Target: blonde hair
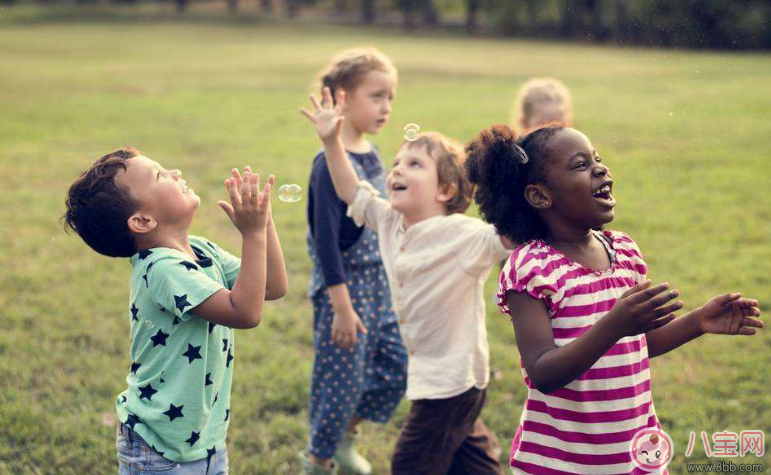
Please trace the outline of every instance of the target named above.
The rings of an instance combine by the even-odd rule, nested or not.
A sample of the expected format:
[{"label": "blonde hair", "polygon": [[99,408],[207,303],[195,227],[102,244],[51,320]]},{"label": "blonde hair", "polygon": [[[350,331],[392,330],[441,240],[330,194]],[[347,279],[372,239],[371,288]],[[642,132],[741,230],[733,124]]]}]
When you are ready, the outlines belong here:
[{"label": "blonde hair", "polygon": [[318,78],[320,85],[319,90],[329,86],[334,101],[336,90],[341,89],[348,91],[353,91],[358,87],[365,75],[373,71],[379,71],[387,73],[392,73],[394,77],[398,77],[397,71],[390,58],[373,47],[349,49],[337,54],[332,60],[330,64],[320,72]]},{"label": "blonde hair", "polygon": [[420,134],[416,140],[403,142],[400,148],[407,147],[412,148],[425,147],[429,156],[436,161],[439,187],[450,186],[455,189],[455,193],[445,204],[448,213],[464,213],[470,205],[473,194],[473,186],[467,176],[464,165],[466,160],[466,155],[463,144],[455,139],[449,138],[438,132],[425,132]]},{"label": "blonde hair", "polygon": [[572,102],[570,92],[561,81],[553,78],[536,78],[527,81],[519,90],[512,117],[512,125],[517,128],[522,127],[529,129],[552,123],[558,123],[565,126],[571,126],[573,117]]}]

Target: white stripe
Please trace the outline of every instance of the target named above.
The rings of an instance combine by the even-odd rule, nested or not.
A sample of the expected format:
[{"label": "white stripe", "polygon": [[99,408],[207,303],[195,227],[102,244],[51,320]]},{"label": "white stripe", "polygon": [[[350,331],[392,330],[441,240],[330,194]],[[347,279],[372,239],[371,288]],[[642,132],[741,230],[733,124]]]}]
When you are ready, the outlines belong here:
[{"label": "white stripe", "polygon": [[608,444],[577,443],[564,441],[555,437],[529,431],[524,431],[522,437],[522,441],[532,442],[541,445],[579,454],[586,454],[599,455],[623,453],[629,451],[630,441]]},{"label": "white stripe", "polygon": [[638,385],[651,378],[649,368],[633,375],[611,378],[598,379],[594,380],[575,380],[565,386],[565,388],[580,391],[606,390],[624,388]]},{"label": "white stripe", "polygon": [[525,408],[522,420],[537,422],[551,426],[561,431],[574,432],[578,432],[590,434],[602,434],[626,431],[636,429],[647,424],[649,417],[653,415],[652,408],[647,413],[631,419],[613,422],[607,422],[599,424],[595,423],[587,423],[569,420],[556,419],[545,413],[531,410]]},{"label": "white stripe", "polygon": [[596,401],[576,402],[561,398],[550,396],[532,388],[528,396],[528,399],[542,402],[552,408],[569,410],[582,413],[618,411],[636,408],[646,403],[651,401],[651,392],[647,391],[634,397],[605,401]]},{"label": "white stripe", "polygon": [[551,458],[547,458],[536,454],[525,452],[517,452],[516,456],[516,460],[553,469],[575,473],[597,475],[624,473],[629,473],[634,470],[634,466],[632,462],[620,464],[604,465],[584,465]]}]

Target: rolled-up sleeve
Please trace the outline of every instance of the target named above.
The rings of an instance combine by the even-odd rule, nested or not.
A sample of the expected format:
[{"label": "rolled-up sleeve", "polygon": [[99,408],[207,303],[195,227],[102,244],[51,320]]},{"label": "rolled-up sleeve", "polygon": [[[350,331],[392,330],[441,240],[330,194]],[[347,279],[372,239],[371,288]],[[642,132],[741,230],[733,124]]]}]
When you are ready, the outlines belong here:
[{"label": "rolled-up sleeve", "polygon": [[347,214],[359,226],[365,225],[379,233],[379,228],[391,214],[396,213],[392,208],[389,202],[379,196],[379,192],[368,181],[360,180],[358,187],[353,203],[348,207]]}]

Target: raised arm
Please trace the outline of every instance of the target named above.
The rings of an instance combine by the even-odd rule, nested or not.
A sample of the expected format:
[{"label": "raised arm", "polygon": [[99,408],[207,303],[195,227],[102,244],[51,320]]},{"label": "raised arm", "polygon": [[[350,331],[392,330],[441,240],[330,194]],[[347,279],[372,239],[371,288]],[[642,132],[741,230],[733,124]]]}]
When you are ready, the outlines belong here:
[{"label": "raised arm", "polygon": [[345,103],[345,92],[341,91],[340,98],[337,105],[333,107],[330,89],[325,87],[323,91],[323,100],[320,106],[313,93],[310,98],[314,108],[314,113],[302,108],[301,112],[315,125],[317,133],[323,144],[328,167],[331,175],[336,192],[342,201],[349,205],[354,202],[359,181],[357,174],[349,160],[340,134],[344,118],[341,114]]},{"label": "raised arm", "polygon": [[267,227],[270,210],[270,193],[275,178],[271,176],[263,191],[259,193],[259,176],[245,170],[243,182],[238,171],[234,169],[233,176],[224,182],[232,200],[230,205],[222,200],[219,204],[242,235],[242,252],[240,273],[232,290],[222,289],[190,311],[194,314],[208,321],[234,328],[253,328],[261,322],[266,294],[267,272]]}]

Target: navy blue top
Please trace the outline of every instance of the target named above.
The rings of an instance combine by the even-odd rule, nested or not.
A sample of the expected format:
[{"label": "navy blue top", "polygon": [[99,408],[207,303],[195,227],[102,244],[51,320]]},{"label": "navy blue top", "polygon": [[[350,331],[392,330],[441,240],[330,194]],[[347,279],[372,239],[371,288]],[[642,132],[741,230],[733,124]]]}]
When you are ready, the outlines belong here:
[{"label": "navy blue top", "polygon": [[[357,226],[352,219],[346,216],[347,205],[337,196],[327,164],[325,155],[322,150],[315,158],[313,163],[308,193],[308,221],[318,257],[321,262],[323,276],[327,287],[346,282],[341,251],[350,248],[361,236],[363,228]],[[348,152],[349,158],[358,162],[363,168],[368,179],[383,173],[383,168],[377,148],[373,145],[372,151],[365,153]]]}]

